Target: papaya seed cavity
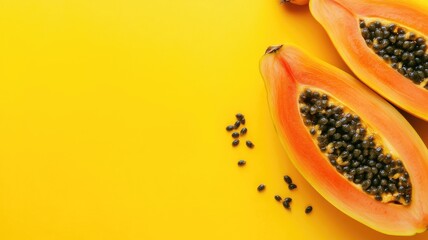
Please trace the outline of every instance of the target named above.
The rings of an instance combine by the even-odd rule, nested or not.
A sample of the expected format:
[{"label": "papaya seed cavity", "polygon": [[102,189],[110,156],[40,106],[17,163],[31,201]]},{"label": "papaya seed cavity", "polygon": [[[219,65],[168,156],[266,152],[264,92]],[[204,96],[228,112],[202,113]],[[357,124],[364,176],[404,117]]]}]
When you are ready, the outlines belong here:
[{"label": "papaya seed cavity", "polygon": [[372,196],[374,200],[389,203],[407,205],[411,203],[412,187],[409,176],[402,162],[383,147],[380,141],[367,125],[360,117],[347,108],[336,103],[332,97],[324,93],[306,88],[301,93],[299,97],[299,106],[301,115],[308,130],[321,152],[335,169],[344,177],[358,186],[363,191]]},{"label": "papaya seed cavity", "polygon": [[428,89],[428,59],[426,38],[412,31],[407,30],[403,27],[392,23],[377,21],[370,21],[361,19],[359,24],[362,36],[369,47],[381,58],[402,75],[425,89]]}]

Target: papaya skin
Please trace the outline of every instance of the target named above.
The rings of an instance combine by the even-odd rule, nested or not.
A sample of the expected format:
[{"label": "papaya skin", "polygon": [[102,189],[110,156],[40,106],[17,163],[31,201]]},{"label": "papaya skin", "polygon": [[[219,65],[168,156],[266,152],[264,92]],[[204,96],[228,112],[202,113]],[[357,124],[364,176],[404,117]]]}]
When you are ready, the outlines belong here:
[{"label": "papaya skin", "polygon": [[349,0],[310,0],[310,10],[315,19],[322,25],[327,32],[338,52],[349,67],[361,81],[395,105],[413,115],[428,122],[428,111],[427,109],[428,91],[413,83],[394,69],[380,57],[375,54],[366,44],[361,35],[359,24],[359,19],[364,19],[366,18],[384,20],[398,25],[418,33],[427,39],[428,35],[427,13],[428,9],[427,5],[419,5],[413,1],[399,1],[361,0],[357,1]]},{"label": "papaya skin", "polygon": [[[428,191],[424,191],[428,183],[428,152],[423,142],[413,128],[397,110],[382,98],[362,83],[348,74],[318,59],[311,57],[294,46],[287,45],[282,47],[276,46],[268,48],[260,63],[260,70],[265,82],[272,119],[280,140],[293,164],[311,185],[327,200],[341,211],[360,222],[382,233],[393,235],[412,235],[424,231],[428,225]],[[390,152],[401,159],[409,174],[413,187],[411,204],[406,206],[375,201],[371,196],[356,187],[333,168],[327,158],[318,148],[304,124],[299,111],[299,94],[306,88],[319,90],[333,97],[360,117],[374,132],[378,133],[377,137]]]}]

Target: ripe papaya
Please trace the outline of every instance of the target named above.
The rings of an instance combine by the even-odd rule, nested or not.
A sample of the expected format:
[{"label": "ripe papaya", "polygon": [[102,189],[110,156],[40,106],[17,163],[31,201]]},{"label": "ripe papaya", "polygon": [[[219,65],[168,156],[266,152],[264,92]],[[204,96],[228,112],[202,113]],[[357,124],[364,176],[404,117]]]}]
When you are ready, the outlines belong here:
[{"label": "ripe papaya", "polygon": [[310,0],[310,11],[315,18],[325,29],[342,58],[360,80],[395,105],[415,116],[428,121],[428,110],[427,106],[428,96],[428,58],[426,42],[428,38],[428,13],[427,5],[421,5],[414,1],[390,0]]},{"label": "ripe papaya", "polygon": [[267,91],[268,101],[274,124],[280,139],[289,157],[297,169],[322,196],[345,214],[374,229],[387,234],[396,235],[410,235],[425,231],[428,225],[428,191],[424,190],[428,183],[428,150],[416,132],[403,116],[388,102],[365,85],[348,74],[318,59],[311,57],[296,47],[287,45],[270,46],[261,60],[260,67]]}]

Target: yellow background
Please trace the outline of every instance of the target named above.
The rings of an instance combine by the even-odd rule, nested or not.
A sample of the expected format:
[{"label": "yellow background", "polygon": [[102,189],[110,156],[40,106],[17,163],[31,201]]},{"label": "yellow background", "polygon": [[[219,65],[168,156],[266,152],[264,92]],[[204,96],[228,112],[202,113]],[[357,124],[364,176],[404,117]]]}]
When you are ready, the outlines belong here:
[{"label": "yellow background", "polygon": [[[333,47],[324,31],[311,16],[307,7],[283,6],[276,0],[229,0],[219,1],[197,0],[165,1],[127,0],[0,0],[0,239],[9,240],[89,239],[347,239],[401,239],[380,234],[351,219],[326,202],[296,171],[287,159],[274,131],[267,106],[264,86],[258,70],[259,59],[268,45],[286,42],[297,44],[321,58],[349,72]],[[236,112],[243,112],[247,119],[248,135],[241,140],[251,139],[257,146],[251,151],[242,144],[237,148],[231,148],[232,137],[225,130],[226,125],[232,123]],[[276,194],[293,197],[292,210],[288,212],[272,198]],[[414,118],[408,117],[428,144],[428,124]],[[298,190],[290,192],[281,178],[288,173],[298,185]],[[310,203],[315,207],[311,215],[304,215],[304,207]],[[263,194],[255,191],[260,182],[268,186]],[[239,159],[247,159],[247,166],[239,169],[236,164]],[[408,239],[428,239],[427,233]]]}]

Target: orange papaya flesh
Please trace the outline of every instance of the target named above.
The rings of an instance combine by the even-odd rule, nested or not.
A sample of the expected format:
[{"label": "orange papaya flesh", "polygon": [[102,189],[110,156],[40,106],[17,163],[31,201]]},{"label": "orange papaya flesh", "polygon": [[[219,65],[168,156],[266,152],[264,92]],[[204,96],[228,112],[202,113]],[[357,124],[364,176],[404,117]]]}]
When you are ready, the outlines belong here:
[{"label": "orange papaya flesh", "polygon": [[[357,1],[351,0],[311,0],[309,4],[312,15],[324,27],[342,58],[359,79],[371,88],[397,106],[415,116],[428,121],[428,112],[426,104],[428,97],[428,57],[425,43],[428,38],[428,29],[426,7],[407,2],[399,1],[361,0]],[[395,27],[388,29],[392,23]],[[388,39],[395,36],[395,40]]]},{"label": "orange papaya flesh", "polygon": [[[327,200],[341,211],[360,222],[378,231],[393,235],[411,235],[424,231],[428,225],[428,192],[424,190],[428,183],[428,152],[423,142],[413,128],[395,108],[359,81],[348,74],[320,60],[311,57],[294,46],[269,47],[261,61],[260,68],[266,86],[269,104],[274,124],[280,140],[293,164],[311,185]],[[321,110],[315,110],[315,116],[322,116],[330,109],[341,108],[340,118],[347,118],[347,114],[355,121],[361,123],[355,133],[361,133],[361,128],[365,129],[365,137],[360,136],[354,144],[354,149],[363,145],[362,141],[373,137],[372,149],[382,147],[382,155],[391,154],[391,161],[397,166],[403,166],[399,177],[407,176],[407,183],[400,184],[400,180],[391,180],[399,187],[407,184],[412,188],[405,190],[410,196],[406,203],[406,197],[396,199],[397,193],[394,189],[375,194],[365,191],[362,187],[362,181],[367,180],[367,173],[359,174],[362,179],[360,183],[354,183],[354,179],[349,179],[351,169],[343,170],[335,166],[343,164],[345,147],[339,152],[331,151],[334,144],[330,141],[325,147],[324,140],[318,138],[333,126],[328,118],[327,124],[316,122],[314,116],[309,113],[314,105],[320,104]],[[364,157],[367,166],[370,159],[370,153]],[[343,134],[343,128],[336,128],[336,132]],[[386,169],[384,164],[378,171]],[[328,154],[336,154],[332,159]],[[308,90],[313,94],[306,96]],[[353,156],[350,163],[356,161]],[[328,140],[333,140],[329,135]]]}]

